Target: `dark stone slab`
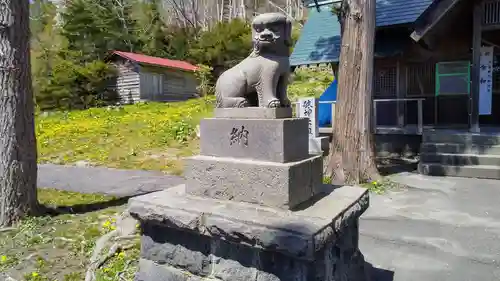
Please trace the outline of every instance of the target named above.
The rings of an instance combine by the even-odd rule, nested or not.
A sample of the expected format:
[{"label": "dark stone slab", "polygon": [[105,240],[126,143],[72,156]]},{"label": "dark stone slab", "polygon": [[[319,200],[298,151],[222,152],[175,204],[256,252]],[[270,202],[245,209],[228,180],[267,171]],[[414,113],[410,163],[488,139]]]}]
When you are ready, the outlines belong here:
[{"label": "dark stone slab", "polygon": [[194,156],[185,159],[185,173],[187,192],[192,195],[203,196],[219,199],[245,202],[286,209],[292,208],[310,199],[317,193],[322,183],[323,162],[321,156],[314,156],[302,161],[285,163],[266,162],[242,159],[226,158],[206,156]]},{"label": "dark stone slab", "polygon": [[160,264],[174,264],[176,267],[200,276],[205,276],[209,275],[211,271],[210,250],[210,241],[209,237],[199,237],[195,233],[186,232],[179,236],[179,231],[169,228],[164,228],[157,224],[144,224],[143,232],[149,234],[141,236],[141,256]]},{"label": "dark stone slab", "polygon": [[276,251],[305,260],[314,260],[314,253],[330,240],[335,239],[338,232],[347,224],[357,219],[367,209],[369,195],[366,189],[346,186],[337,188],[305,210],[293,212],[245,203],[198,197],[184,194],[182,190],[186,187],[182,186],[133,198],[129,202],[129,212],[135,217],[142,221],[147,221],[186,231],[194,232],[201,235],[219,237],[227,241],[242,243],[266,250]]},{"label": "dark stone slab", "polygon": [[141,258],[139,261],[139,267],[140,269],[136,275],[133,281],[221,281],[216,279],[207,279],[193,274],[188,271],[183,270],[164,264],[159,264],[150,260],[145,259]]},{"label": "dark stone slab", "polygon": [[309,156],[308,122],[307,118],[275,119],[249,119],[209,118],[201,120],[200,125],[200,155],[209,156],[243,158],[275,162],[289,162],[303,160]]}]

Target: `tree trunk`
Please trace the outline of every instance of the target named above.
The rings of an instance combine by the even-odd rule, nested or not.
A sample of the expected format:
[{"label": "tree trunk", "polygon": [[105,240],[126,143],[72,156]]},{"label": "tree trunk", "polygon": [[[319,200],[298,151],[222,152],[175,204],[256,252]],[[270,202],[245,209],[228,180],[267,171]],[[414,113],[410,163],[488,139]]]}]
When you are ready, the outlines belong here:
[{"label": "tree trunk", "polygon": [[1,0],[0,5],[0,227],[10,225],[27,215],[37,210],[38,205],[36,185],[37,179],[37,157],[34,120],[34,106],[31,76],[29,41],[29,0]]},{"label": "tree trunk", "polygon": [[338,74],[338,89],[332,145],[327,172],[335,182],[355,184],[367,181],[376,180],[380,177],[376,167],[372,126],[372,97],[375,31],[375,0],[344,0],[339,11],[339,18],[342,29],[342,42]]}]

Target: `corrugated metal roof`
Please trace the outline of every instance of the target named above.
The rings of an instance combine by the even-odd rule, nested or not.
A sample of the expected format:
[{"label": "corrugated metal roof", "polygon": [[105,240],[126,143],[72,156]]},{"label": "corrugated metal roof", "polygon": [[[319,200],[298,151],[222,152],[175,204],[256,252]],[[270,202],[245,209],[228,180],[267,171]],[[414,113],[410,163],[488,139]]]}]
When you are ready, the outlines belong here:
[{"label": "corrugated metal roof", "polygon": [[[308,18],[302,29],[300,37],[295,46],[292,54],[290,58],[290,62],[292,66],[323,63],[338,62],[340,54],[341,34],[340,24],[336,15],[332,14],[332,3],[336,3],[339,1],[322,1],[319,6],[319,10],[314,6],[310,5]],[[377,27],[408,23],[416,21],[421,14],[429,7],[433,0],[377,0]],[[375,56],[383,56],[394,55],[400,52],[407,42],[410,37],[402,36],[381,36],[380,31],[376,33]]]},{"label": "corrugated metal roof", "polygon": [[198,67],[184,61],[166,59],[164,58],[155,57],[139,54],[119,51],[115,51],[112,53],[122,57],[136,62],[165,67],[183,70],[188,71],[197,71]]},{"label": "corrugated metal roof", "polygon": [[[414,22],[435,0],[376,0],[376,22],[378,27],[410,23]],[[331,1],[322,1],[318,0],[319,5],[330,4],[337,1],[329,0]],[[314,5],[314,0],[305,0],[304,3],[306,6],[310,6]]]},{"label": "corrugated metal roof", "polygon": [[412,23],[432,4],[433,0],[377,0],[376,13],[376,17],[377,27],[402,24],[408,23]]},{"label": "corrugated metal roof", "polygon": [[302,29],[300,37],[295,46],[292,54],[290,57],[290,63],[292,66],[309,64],[332,62],[337,62],[340,54],[340,33],[341,35],[340,24],[336,16],[332,15],[331,9],[331,5],[324,5],[319,7],[319,12],[315,7],[310,10],[308,19]]}]

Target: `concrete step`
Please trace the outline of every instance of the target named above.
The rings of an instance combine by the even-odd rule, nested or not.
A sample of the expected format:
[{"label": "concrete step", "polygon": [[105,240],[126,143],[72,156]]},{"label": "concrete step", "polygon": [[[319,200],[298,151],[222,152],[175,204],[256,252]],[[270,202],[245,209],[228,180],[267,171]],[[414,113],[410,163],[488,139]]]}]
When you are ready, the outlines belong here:
[{"label": "concrete step", "polygon": [[463,166],[445,165],[437,163],[419,163],[418,169],[420,174],[435,176],[449,176],[460,177],[473,178],[496,179],[500,179],[500,167],[496,166],[482,165],[469,165]]},{"label": "concrete step", "polygon": [[471,145],[452,143],[423,143],[420,152],[423,153],[440,153],[463,154],[491,155],[500,155],[500,145],[477,145],[471,144]]},{"label": "concrete step", "polygon": [[490,133],[461,133],[439,132],[429,132],[423,134],[422,141],[424,143],[448,143],[474,145],[488,146],[495,145],[500,145],[500,134]]},{"label": "concrete step", "polygon": [[438,163],[446,165],[454,165],[458,166],[469,165],[483,165],[500,166],[500,155],[489,155],[467,154],[439,153],[421,153],[420,158],[421,163]]}]

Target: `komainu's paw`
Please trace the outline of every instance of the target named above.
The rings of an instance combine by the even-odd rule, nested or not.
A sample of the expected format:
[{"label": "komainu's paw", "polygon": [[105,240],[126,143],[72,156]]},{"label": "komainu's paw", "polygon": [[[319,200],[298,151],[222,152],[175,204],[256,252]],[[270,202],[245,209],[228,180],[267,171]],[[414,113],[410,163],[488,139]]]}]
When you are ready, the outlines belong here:
[{"label": "komainu's paw", "polygon": [[244,100],[240,102],[235,106],[239,108],[249,107],[250,105],[248,101],[246,100]]},{"label": "komainu's paw", "polygon": [[271,108],[277,108],[281,107],[281,103],[280,100],[276,99],[274,99],[268,102],[268,106],[266,107]]}]

